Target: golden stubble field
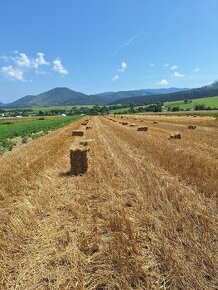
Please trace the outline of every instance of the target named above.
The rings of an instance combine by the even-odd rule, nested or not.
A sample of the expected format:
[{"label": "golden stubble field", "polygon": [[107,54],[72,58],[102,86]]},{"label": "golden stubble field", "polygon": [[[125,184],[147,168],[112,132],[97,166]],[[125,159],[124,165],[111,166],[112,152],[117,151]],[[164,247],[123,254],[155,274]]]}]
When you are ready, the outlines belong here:
[{"label": "golden stubble field", "polygon": [[[84,137],[72,137],[72,130],[82,128],[81,121],[76,122],[36,140],[0,157],[0,289],[39,290],[53,289],[124,290],[141,289],[204,290],[218,289],[218,238],[217,233],[218,159],[218,122],[209,117],[181,117],[145,116],[104,117],[92,117],[89,122],[92,129],[87,130]],[[86,175],[73,177],[66,174],[70,167],[69,152],[71,147],[84,139],[94,139],[90,146],[88,171]],[[182,138],[169,140],[169,133],[181,132]],[[149,130],[140,132],[136,130],[140,126],[147,126]],[[192,131],[186,128],[190,124],[194,124],[198,127]],[[126,126],[120,123],[127,122]]]}]

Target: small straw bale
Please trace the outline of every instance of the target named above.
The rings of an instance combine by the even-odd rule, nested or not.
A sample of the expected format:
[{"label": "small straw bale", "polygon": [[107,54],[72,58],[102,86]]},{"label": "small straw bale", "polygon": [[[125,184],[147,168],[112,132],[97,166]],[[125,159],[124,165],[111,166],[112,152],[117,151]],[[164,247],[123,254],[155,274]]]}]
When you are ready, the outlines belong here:
[{"label": "small straw bale", "polygon": [[85,147],[89,145],[96,140],[94,139],[85,139],[87,140],[83,140],[79,142],[79,146],[80,145]]},{"label": "small straw bale", "polygon": [[93,128],[90,126],[86,126],[86,130],[91,129]]},{"label": "small straw bale", "polygon": [[188,129],[196,129],[197,126],[192,124],[189,124],[188,127]]},{"label": "small straw bale", "polygon": [[181,133],[177,132],[173,133],[170,133],[168,140],[169,139],[181,139]]},{"label": "small straw bale", "polygon": [[128,122],[121,122],[122,125],[128,125]]},{"label": "small straw bale", "polygon": [[121,119],[123,119],[123,116],[121,116]]},{"label": "small straw bale", "polygon": [[138,126],[137,131],[148,131],[148,127],[144,126],[145,127],[139,127]]},{"label": "small straw bale", "polygon": [[72,132],[72,136],[83,136],[84,135],[84,131],[80,130],[75,130],[73,131]]},{"label": "small straw bale", "polygon": [[86,126],[88,122],[82,122],[81,125]]},{"label": "small straw bale", "polygon": [[130,127],[135,127],[137,125],[135,124],[130,124]]},{"label": "small straw bale", "polygon": [[158,121],[153,121],[153,124],[158,124]]},{"label": "small straw bale", "polygon": [[4,194],[1,192],[0,193],[0,201],[3,201],[5,198]]},{"label": "small straw bale", "polygon": [[71,164],[70,173],[73,175],[80,175],[86,173],[88,169],[88,153],[89,149],[86,147],[80,147],[78,148],[72,148],[70,151],[70,166]]}]

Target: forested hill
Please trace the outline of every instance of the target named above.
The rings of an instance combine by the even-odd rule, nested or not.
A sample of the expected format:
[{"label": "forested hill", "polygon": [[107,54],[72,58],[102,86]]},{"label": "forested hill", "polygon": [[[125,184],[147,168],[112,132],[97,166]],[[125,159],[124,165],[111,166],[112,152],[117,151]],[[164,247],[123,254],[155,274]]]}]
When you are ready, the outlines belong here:
[{"label": "forested hill", "polygon": [[162,102],[178,101],[179,100],[192,99],[203,98],[207,97],[218,96],[218,81],[217,81],[209,85],[199,88],[176,92],[167,94],[156,94],[152,95],[142,96],[127,98],[123,98],[116,101],[111,104],[142,104],[146,103],[148,104]]}]

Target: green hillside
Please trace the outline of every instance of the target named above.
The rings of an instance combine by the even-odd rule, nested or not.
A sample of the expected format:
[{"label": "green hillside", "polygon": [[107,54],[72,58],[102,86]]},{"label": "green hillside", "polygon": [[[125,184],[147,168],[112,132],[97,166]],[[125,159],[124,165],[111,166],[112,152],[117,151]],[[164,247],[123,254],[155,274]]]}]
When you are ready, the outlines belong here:
[{"label": "green hillside", "polygon": [[184,110],[188,109],[192,109],[193,108],[197,105],[204,105],[207,107],[214,108],[218,108],[218,96],[214,96],[216,97],[209,97],[196,99],[190,100],[191,102],[186,103],[182,100],[183,101],[167,102],[163,104],[167,107],[179,107],[180,109],[184,109]]}]

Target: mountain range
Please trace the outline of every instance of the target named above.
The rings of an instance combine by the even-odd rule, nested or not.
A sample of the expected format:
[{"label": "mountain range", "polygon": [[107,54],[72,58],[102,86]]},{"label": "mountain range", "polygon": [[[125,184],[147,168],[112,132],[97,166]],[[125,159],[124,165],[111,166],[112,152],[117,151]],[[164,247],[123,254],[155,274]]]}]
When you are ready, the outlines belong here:
[{"label": "mountain range", "polygon": [[165,94],[173,92],[177,92],[183,90],[188,90],[186,89],[173,88],[153,89],[144,89],[127,91],[109,92],[102,93],[93,95],[87,95],[80,92],[77,92],[65,87],[60,87],[52,89],[46,92],[41,93],[37,95],[28,95],[21,98],[13,102],[8,104],[4,104],[0,102],[0,107],[14,108],[29,107],[42,107],[51,106],[84,105],[104,105],[115,102],[123,98],[127,98],[143,96],[147,96],[155,94]]},{"label": "mountain range", "polygon": [[0,108],[14,108],[35,107],[58,106],[65,106],[70,105],[74,106],[79,105],[96,105],[119,104],[138,104],[163,102],[190,99],[200,98],[218,95],[218,81],[213,83],[213,84],[199,88],[194,89],[180,88],[172,88],[150,89],[145,89],[125,91],[112,92],[108,92],[92,95],[88,95],[78,92],[72,90],[68,88],[62,87],[55,88],[46,92],[41,93],[37,95],[28,95],[21,98],[9,104],[4,104],[0,102]]},{"label": "mountain range", "polygon": [[186,90],[182,90],[175,92],[159,94],[155,94],[147,96],[140,96],[120,99],[110,104],[142,104],[146,103],[150,104],[160,102],[168,102],[181,100],[190,99],[204,98],[207,97],[218,96],[218,81],[216,81],[210,85],[204,86],[200,88]]}]

